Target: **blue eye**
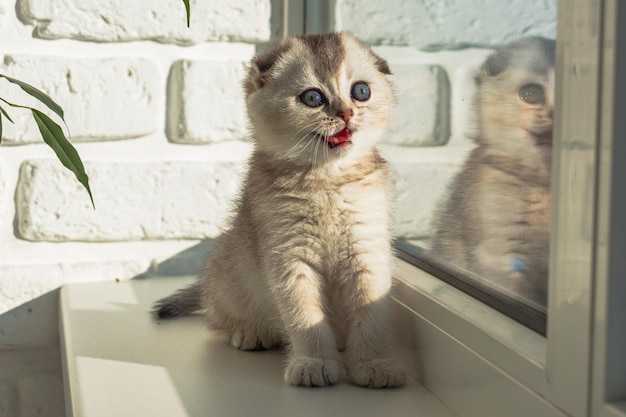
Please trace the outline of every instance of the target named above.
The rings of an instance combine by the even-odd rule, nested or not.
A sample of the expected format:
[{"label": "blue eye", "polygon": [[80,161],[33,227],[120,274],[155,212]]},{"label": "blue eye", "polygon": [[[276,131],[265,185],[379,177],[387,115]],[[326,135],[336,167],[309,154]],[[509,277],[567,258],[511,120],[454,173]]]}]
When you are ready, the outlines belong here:
[{"label": "blue eye", "polygon": [[369,87],[366,83],[362,82],[357,82],[352,86],[351,93],[351,97],[359,101],[367,101],[370,97],[370,91]]},{"label": "blue eye", "polygon": [[310,107],[318,107],[322,105],[325,101],[324,97],[320,91],[315,89],[311,89],[306,91],[299,96],[301,101],[306,105]]}]

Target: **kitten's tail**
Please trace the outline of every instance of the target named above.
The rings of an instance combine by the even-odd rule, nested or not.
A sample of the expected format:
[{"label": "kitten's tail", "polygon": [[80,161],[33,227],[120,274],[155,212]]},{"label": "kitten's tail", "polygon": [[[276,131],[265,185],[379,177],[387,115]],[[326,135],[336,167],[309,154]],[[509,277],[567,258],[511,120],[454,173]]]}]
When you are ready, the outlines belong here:
[{"label": "kitten's tail", "polygon": [[181,316],[188,315],[198,310],[202,309],[201,294],[201,287],[199,282],[197,282],[188,287],[181,289],[170,295],[155,302],[152,310],[152,314],[155,319],[164,319]]}]

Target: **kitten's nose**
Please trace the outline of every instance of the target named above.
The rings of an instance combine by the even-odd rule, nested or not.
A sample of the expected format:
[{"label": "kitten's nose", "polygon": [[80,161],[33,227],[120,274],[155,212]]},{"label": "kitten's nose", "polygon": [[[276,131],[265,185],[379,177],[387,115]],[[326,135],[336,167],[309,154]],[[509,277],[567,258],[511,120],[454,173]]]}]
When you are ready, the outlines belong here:
[{"label": "kitten's nose", "polygon": [[341,118],[346,124],[349,120],[350,120],[353,115],[353,109],[342,109],[337,112],[337,117]]}]

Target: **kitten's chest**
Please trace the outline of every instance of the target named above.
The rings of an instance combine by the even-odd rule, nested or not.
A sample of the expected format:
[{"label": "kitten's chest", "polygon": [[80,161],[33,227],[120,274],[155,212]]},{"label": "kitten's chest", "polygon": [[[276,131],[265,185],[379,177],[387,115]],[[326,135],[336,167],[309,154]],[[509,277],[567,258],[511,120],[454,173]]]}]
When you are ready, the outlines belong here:
[{"label": "kitten's chest", "polygon": [[260,247],[271,248],[271,252],[302,259],[319,269],[330,273],[354,260],[354,253],[364,253],[363,245],[382,253],[389,253],[388,176],[386,162],[373,153],[351,164],[336,168],[314,170],[291,165],[256,164],[253,168],[257,175],[251,175],[244,193],[244,202],[238,215],[251,218],[250,226],[255,232],[252,238]]},{"label": "kitten's chest", "polygon": [[549,227],[551,211],[551,197],[550,193],[547,189],[540,187],[528,187],[525,189],[524,210],[525,216],[529,224],[533,227],[547,230]]},{"label": "kitten's chest", "polygon": [[354,245],[360,242],[379,240],[383,242],[389,242],[388,213],[388,200],[386,187],[382,184],[358,181],[339,185],[317,183],[314,187],[297,187],[267,196],[261,217],[267,220],[265,231],[269,240],[279,241],[286,247],[305,246],[307,252],[314,253],[317,258],[329,268],[347,258],[354,252]]},{"label": "kitten's chest", "polygon": [[332,271],[356,261],[355,255],[371,251],[382,253],[387,252],[390,239],[387,210],[387,195],[385,189],[374,187],[369,188],[347,187],[339,192],[320,198],[318,203],[312,205],[313,209],[311,213],[316,219],[322,219],[317,224],[317,228],[312,230],[310,234],[312,245],[322,257],[323,268]]},{"label": "kitten's chest", "polygon": [[549,188],[526,180],[522,177],[515,176],[498,170],[489,168],[484,170],[482,178],[482,186],[479,193],[482,197],[482,211],[485,216],[492,218],[502,218],[505,226],[510,221],[517,224],[523,224],[527,228],[537,232],[549,229],[551,210],[551,194]]},{"label": "kitten's chest", "polygon": [[379,233],[387,227],[387,216],[388,204],[386,190],[380,186],[364,186],[360,184],[350,184],[331,190],[322,190],[311,195],[302,208],[307,212],[305,218],[317,226],[319,236],[337,242],[345,244],[360,235],[359,231],[364,228],[363,233],[368,229],[375,233]]}]

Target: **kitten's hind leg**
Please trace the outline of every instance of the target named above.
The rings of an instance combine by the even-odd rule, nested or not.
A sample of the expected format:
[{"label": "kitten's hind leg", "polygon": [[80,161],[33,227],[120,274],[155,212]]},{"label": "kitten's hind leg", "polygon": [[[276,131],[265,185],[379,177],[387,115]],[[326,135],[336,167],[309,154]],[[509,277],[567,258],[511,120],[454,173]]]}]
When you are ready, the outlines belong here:
[{"label": "kitten's hind leg", "polygon": [[331,385],[338,382],[340,373],[339,358],[334,335],[324,313],[321,291],[321,277],[307,264],[300,262],[291,267],[280,279],[280,283],[277,287],[276,297],[284,327],[289,339],[289,346],[290,350],[284,375],[286,382],[292,385],[310,387],[315,386],[319,387]]},{"label": "kitten's hind leg", "polygon": [[155,319],[164,319],[187,315],[203,308],[202,307],[200,283],[196,282],[190,286],[179,290],[172,294],[155,302],[152,310],[152,314]]},{"label": "kitten's hind leg", "polygon": [[376,273],[365,268],[358,268],[349,281],[353,296],[347,306],[350,325],[347,340],[346,356],[348,369],[348,377],[357,385],[372,388],[392,388],[404,385],[406,377],[404,371],[392,360],[387,357],[388,353],[389,326],[388,319],[390,304],[389,292],[391,284],[391,275],[382,270]]},{"label": "kitten's hind leg", "polygon": [[282,344],[283,337],[282,332],[276,318],[278,314],[275,310],[269,309],[267,305],[257,303],[252,299],[240,293],[221,291],[219,287],[215,287],[208,297],[206,312],[206,318],[208,327],[219,332],[225,342],[237,349],[247,351],[271,349]]},{"label": "kitten's hind leg", "polygon": [[242,325],[232,330],[227,336],[229,340],[229,344],[234,348],[247,351],[262,350],[271,349],[280,345],[280,339],[275,332],[254,330]]}]

